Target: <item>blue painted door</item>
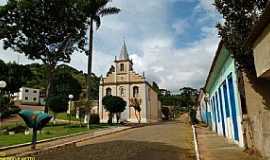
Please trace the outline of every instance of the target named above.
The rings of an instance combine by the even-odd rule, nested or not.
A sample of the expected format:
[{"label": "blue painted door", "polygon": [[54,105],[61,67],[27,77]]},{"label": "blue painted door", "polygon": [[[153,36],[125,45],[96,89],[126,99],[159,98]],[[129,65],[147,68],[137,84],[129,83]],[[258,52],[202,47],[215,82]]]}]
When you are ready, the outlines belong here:
[{"label": "blue painted door", "polygon": [[211,100],[211,104],[213,111],[212,109],[213,118],[215,125],[215,130],[217,133],[217,123],[216,110],[214,100],[214,96]]},{"label": "blue painted door", "polygon": [[212,127],[212,121],[211,112],[207,112],[208,116],[208,124],[210,127],[211,129]]},{"label": "blue painted door", "polygon": [[227,91],[227,87],[226,80],[223,84],[223,94],[224,98],[223,96],[225,104],[226,116],[228,119],[230,116],[229,103],[229,99]]},{"label": "blue painted door", "polygon": [[222,130],[224,137],[226,137],[225,124],[225,119],[223,109],[222,96],[221,92],[221,88],[218,89],[219,103],[220,111],[221,115],[222,129]]},{"label": "blue painted door", "polygon": [[[214,102],[216,110],[217,120],[218,124],[217,122],[217,126],[221,120],[220,116],[219,112],[220,113],[219,107],[218,104],[218,98],[217,93],[216,91],[214,98]],[[218,129],[217,127],[217,131],[218,133]]]},{"label": "blue painted door", "polygon": [[239,141],[238,125],[237,121],[237,117],[236,102],[234,87],[234,85],[233,80],[231,74],[228,78],[228,85],[229,89],[230,101],[232,116],[233,127],[234,131],[234,139],[238,141]]}]

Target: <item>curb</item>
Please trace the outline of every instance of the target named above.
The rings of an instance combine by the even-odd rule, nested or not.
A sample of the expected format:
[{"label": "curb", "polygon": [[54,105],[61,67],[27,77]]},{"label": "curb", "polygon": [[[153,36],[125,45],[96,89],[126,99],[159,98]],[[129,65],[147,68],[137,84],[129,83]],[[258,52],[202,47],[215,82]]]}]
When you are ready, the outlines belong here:
[{"label": "curb", "polygon": [[196,160],[200,160],[200,155],[198,145],[197,135],[196,131],[196,127],[193,125],[192,124],[193,135],[195,148],[196,158]]},{"label": "curb", "polygon": [[[50,142],[55,140],[67,138],[81,135],[93,133],[94,132],[88,131],[82,131],[84,132],[75,133],[68,135],[61,136],[57,137],[50,138],[37,141],[36,144],[44,143],[46,142]],[[28,143],[19,144],[5,147],[1,147],[0,150],[1,151],[3,151],[11,149],[23,147],[30,146],[31,144],[31,142],[26,142]],[[95,130],[98,131],[102,131],[107,129],[97,129],[99,130]],[[106,128],[109,129],[111,128]]]},{"label": "curb", "polygon": [[[38,153],[64,147],[69,147],[76,146],[76,142],[77,143],[87,140],[96,138],[113,134],[122,132],[133,129],[146,127],[149,126],[163,124],[161,123],[152,123],[150,124],[143,125],[137,126],[122,126],[126,128],[121,129],[106,133],[103,133],[96,135],[95,136],[93,131],[92,133],[93,135],[91,136],[76,140],[75,140],[61,144],[41,149],[27,151],[23,153],[12,153],[7,156],[26,156],[38,154]],[[61,139],[67,138],[80,135],[89,134],[87,131],[85,132],[75,133],[75,134],[64,136],[47,139],[38,141],[37,144],[49,142],[56,140]],[[28,143],[20,144],[6,147],[2,148],[0,148],[0,152],[3,151],[3,152],[8,150],[11,149],[15,149],[17,148],[31,146],[31,142]],[[104,131],[107,129],[100,129],[100,131]],[[110,129],[118,129],[113,127]]]},{"label": "curb", "polygon": [[[76,146],[76,142],[77,143],[87,140],[96,138],[113,134],[123,132],[128,130],[138,128],[142,128],[140,127],[127,127],[120,129],[116,130],[106,133],[102,133],[95,135],[94,135],[80,139],[60,144],[45,148],[41,148],[41,149],[25,151],[24,153],[12,153],[5,156],[29,156],[37,154],[41,152],[48,151],[54,149],[65,147],[69,147]],[[15,149],[17,148],[31,146],[31,143],[27,143],[18,145],[14,146],[11,146],[11,148],[5,149],[0,150],[1,151],[6,151],[10,149]],[[39,143],[43,143],[48,142],[59,139],[68,138],[77,135],[67,135],[69,136],[62,137],[58,137],[47,140],[42,140],[42,142],[39,141],[37,144]],[[118,128],[113,128],[116,129]],[[103,131],[105,131],[104,129]]]}]

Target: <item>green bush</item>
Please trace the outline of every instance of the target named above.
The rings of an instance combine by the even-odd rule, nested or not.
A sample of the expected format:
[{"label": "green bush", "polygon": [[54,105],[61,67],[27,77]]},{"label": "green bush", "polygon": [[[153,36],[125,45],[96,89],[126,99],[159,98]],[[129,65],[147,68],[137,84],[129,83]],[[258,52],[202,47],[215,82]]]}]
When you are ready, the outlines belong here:
[{"label": "green bush", "polygon": [[68,99],[63,96],[52,96],[54,97],[49,97],[47,101],[48,107],[49,105],[50,110],[56,114],[57,113],[59,113],[67,111],[68,107]]},{"label": "green bush", "polygon": [[20,111],[20,107],[19,109],[18,107],[13,104],[15,103],[11,103],[9,97],[1,96],[0,97],[0,113],[2,114],[1,117],[2,118],[6,118],[10,116],[12,114],[16,114]]},{"label": "green bush", "polygon": [[9,104],[10,101],[8,97],[4,96],[0,96],[0,105],[1,107]]},{"label": "green bush", "polygon": [[99,124],[100,122],[100,118],[98,114],[91,114],[89,122],[89,124]]},{"label": "green bush", "polygon": [[113,115],[116,114],[117,118],[117,122],[118,124],[120,119],[121,113],[122,112],[124,111],[127,104],[125,100],[120,97],[116,96],[104,96],[102,100],[102,104],[103,104],[105,109],[109,112],[109,116],[108,123],[111,124],[112,122]]},{"label": "green bush", "polygon": [[17,125],[19,126],[16,126],[12,128],[8,129],[8,131],[14,131],[16,133],[23,133],[27,128],[28,127],[21,125]]}]

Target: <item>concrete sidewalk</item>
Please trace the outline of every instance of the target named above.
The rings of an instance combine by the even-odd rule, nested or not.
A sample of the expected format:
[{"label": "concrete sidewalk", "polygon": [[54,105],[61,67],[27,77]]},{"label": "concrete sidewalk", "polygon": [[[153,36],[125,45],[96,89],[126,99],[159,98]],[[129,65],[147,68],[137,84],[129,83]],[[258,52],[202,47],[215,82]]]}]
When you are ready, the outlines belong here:
[{"label": "concrete sidewalk", "polygon": [[198,126],[196,128],[200,157],[201,160],[262,160],[261,158],[253,156],[248,154],[243,151],[243,148],[240,148],[238,145],[230,143],[224,137],[220,136],[204,127]]}]

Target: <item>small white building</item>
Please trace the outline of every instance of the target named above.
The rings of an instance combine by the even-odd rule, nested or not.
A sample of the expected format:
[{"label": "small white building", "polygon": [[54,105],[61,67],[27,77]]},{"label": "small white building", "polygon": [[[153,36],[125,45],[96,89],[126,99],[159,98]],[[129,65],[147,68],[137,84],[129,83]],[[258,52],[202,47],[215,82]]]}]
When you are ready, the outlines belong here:
[{"label": "small white building", "polygon": [[18,93],[15,93],[15,100],[18,100],[22,102],[23,103],[28,103],[39,104],[40,100],[40,90],[38,89],[23,87],[22,87]]}]

